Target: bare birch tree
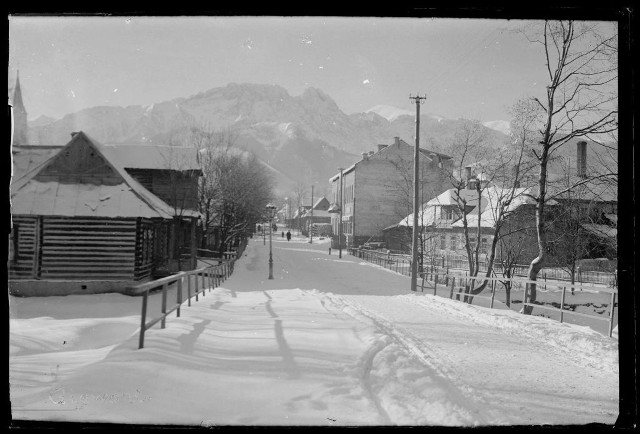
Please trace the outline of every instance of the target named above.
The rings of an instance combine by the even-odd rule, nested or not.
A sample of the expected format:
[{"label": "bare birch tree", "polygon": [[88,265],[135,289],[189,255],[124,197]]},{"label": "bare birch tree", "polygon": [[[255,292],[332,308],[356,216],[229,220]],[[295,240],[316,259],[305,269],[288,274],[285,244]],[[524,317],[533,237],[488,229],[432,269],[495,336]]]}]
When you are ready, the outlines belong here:
[{"label": "bare birch tree", "polygon": [[[572,21],[545,22],[541,31],[524,30],[524,34],[533,43],[540,44],[543,50],[547,74],[546,98],[542,101],[537,98],[533,98],[539,107],[541,121],[539,125],[539,143],[533,151],[538,161],[539,170],[536,200],[536,221],[538,256],[531,261],[528,273],[528,279],[535,282],[540,271],[544,267],[547,248],[547,229],[544,216],[547,194],[548,163],[554,152],[574,138],[599,136],[617,131],[617,67],[615,61],[616,31],[611,31],[605,36],[606,29],[599,29],[595,23],[578,24]],[[536,299],[536,283],[527,284],[529,302],[534,303]],[[532,310],[531,306],[524,306],[523,313],[530,314]]]}]

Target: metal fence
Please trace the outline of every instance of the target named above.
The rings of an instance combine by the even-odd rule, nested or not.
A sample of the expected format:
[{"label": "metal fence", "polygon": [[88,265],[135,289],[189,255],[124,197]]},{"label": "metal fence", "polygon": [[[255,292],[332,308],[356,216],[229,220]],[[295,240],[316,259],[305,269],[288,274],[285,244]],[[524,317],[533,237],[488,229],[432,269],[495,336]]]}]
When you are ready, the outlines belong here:
[{"label": "metal fence", "polygon": [[[498,276],[502,269],[494,270],[493,278],[485,278],[482,274],[475,279],[489,281],[490,295],[472,295],[468,293],[472,279],[468,275],[468,265],[466,260],[455,258],[440,258],[424,263],[419,272],[422,281],[420,290],[424,291],[427,281],[432,286],[434,296],[439,291],[445,291],[444,296],[453,299],[470,302],[475,299],[485,299],[490,308],[494,308],[494,303],[505,303],[496,298],[497,284],[509,281],[513,284],[512,291],[524,292],[524,300],[516,302],[520,306],[524,306],[558,313],[560,322],[565,321],[565,315],[584,317],[608,322],[608,336],[612,335],[615,308],[617,304],[616,298],[618,291],[615,273],[600,273],[596,272],[582,273],[582,281],[571,284],[566,274],[559,273],[557,269],[543,269],[535,282],[527,279],[528,266],[519,265],[515,267],[516,275],[509,279]],[[349,248],[348,251],[351,255],[407,276],[411,274],[411,259],[409,255],[355,248]],[[608,303],[602,303],[602,308],[606,309],[603,315],[594,315],[572,311],[573,306],[565,301],[567,288],[572,292],[585,290],[605,294],[609,297]],[[527,283],[535,283],[542,292],[552,291],[558,293],[558,302],[549,304],[529,301]],[[590,277],[593,281],[587,282]]]},{"label": "metal fence", "polygon": [[[349,253],[354,256],[406,275],[410,272],[411,259],[410,255],[377,250],[370,250],[358,248],[349,248]],[[461,257],[442,256],[438,257],[428,257],[424,256],[421,271],[431,271],[436,267],[443,269],[469,271],[467,258]],[[575,283],[590,283],[606,285],[610,287],[617,287],[617,273],[613,272],[583,271],[578,270],[575,276]],[[559,280],[565,282],[571,282],[571,274],[566,270],[553,267],[545,267],[539,274],[540,280]],[[510,273],[514,277],[528,277],[529,265],[514,265]],[[494,273],[500,275],[503,271],[502,265],[494,262],[493,269]],[[486,271],[486,261],[480,260],[479,264],[480,274]]]}]

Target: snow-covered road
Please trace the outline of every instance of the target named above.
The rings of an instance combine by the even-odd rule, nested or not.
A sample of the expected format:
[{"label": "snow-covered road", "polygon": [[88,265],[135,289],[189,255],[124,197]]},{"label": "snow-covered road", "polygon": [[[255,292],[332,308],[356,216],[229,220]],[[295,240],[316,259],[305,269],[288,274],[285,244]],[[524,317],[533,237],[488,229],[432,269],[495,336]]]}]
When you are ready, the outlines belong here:
[{"label": "snow-covered road", "polygon": [[[268,245],[258,238],[251,240],[231,279],[167,321],[167,329],[154,328],[146,334],[144,350],[137,350],[138,299],[115,295],[11,299],[10,374],[13,418],[24,419],[203,425],[481,425],[614,423],[618,413],[617,341],[586,328],[503,310],[490,310],[422,293],[409,293],[409,279],[346,255],[329,254],[327,241],[294,239],[290,243],[277,236],[273,245],[274,279],[268,281]],[[88,304],[104,303],[102,311],[82,309]]]}]

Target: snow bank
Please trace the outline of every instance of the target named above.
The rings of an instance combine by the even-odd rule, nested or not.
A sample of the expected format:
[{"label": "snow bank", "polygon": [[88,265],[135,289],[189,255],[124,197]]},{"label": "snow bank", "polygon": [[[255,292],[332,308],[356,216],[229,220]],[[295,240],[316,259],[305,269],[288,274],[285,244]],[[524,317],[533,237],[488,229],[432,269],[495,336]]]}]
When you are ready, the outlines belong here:
[{"label": "snow bank", "polygon": [[532,339],[554,347],[565,352],[568,357],[578,364],[618,373],[618,343],[615,339],[606,337],[588,327],[565,323],[542,317],[522,314],[517,312],[506,310],[488,309],[441,297],[407,295],[399,296],[430,309],[437,309],[446,313],[467,319],[478,324],[489,325],[510,334],[520,336],[526,339]]}]

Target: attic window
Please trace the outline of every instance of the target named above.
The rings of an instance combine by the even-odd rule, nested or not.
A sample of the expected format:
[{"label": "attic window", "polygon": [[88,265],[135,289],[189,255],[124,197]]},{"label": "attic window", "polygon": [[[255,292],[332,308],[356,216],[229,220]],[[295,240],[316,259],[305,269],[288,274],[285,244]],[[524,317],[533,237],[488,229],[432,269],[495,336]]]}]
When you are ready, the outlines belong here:
[{"label": "attic window", "polygon": [[453,216],[453,209],[450,207],[441,206],[441,219],[448,220],[452,220]]}]

